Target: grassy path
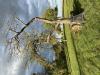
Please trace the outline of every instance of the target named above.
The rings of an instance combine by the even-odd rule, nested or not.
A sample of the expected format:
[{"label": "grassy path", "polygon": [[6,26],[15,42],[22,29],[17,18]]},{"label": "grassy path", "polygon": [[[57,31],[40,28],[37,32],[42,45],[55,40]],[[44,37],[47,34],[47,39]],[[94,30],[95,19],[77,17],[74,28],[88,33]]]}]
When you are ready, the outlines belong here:
[{"label": "grassy path", "polygon": [[[68,69],[71,74],[72,75],[80,75],[80,72],[78,63],[76,54],[74,45],[72,36],[71,31],[69,25],[64,25],[64,32],[65,36],[64,37],[66,41],[67,39],[67,42],[65,42],[65,46],[66,44],[65,49],[65,53],[68,67]],[[63,16],[66,18],[70,17],[70,13],[73,9],[73,0],[63,0]]]}]

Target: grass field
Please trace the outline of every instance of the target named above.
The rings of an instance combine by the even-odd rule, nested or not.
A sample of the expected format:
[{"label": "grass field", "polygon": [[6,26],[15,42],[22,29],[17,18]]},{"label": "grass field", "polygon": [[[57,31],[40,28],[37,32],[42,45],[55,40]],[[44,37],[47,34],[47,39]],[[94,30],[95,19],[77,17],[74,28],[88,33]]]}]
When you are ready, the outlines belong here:
[{"label": "grass field", "polygon": [[[100,0],[73,0],[73,1],[72,0],[66,0],[64,1],[72,1],[71,2],[67,2],[69,3],[64,6],[65,9],[66,7],[66,11],[64,11],[64,15],[68,15],[66,14],[70,12],[70,11],[69,7],[70,9],[72,5],[72,3],[74,1],[76,1],[73,3],[76,4],[76,8],[72,9],[76,11],[76,12],[81,11],[77,9],[81,7],[83,10],[84,8],[85,18],[85,24],[83,24],[83,28],[82,29],[80,33],[79,31],[79,34],[74,35],[72,40],[74,41],[75,48],[74,48],[76,51],[78,59],[80,72],[81,72],[81,75],[100,75]],[[67,31],[68,31],[68,27],[67,30],[65,29]],[[69,38],[71,38],[70,36]],[[75,75],[74,73],[73,75]],[[67,33],[68,35],[68,32]],[[74,63],[74,60],[73,61]]]},{"label": "grass field", "polygon": [[80,65],[80,67],[82,75],[100,75],[100,0],[79,0],[81,5],[82,5],[82,7],[84,10],[86,21],[81,32],[80,31],[79,35],[75,41],[75,44],[77,52]]}]

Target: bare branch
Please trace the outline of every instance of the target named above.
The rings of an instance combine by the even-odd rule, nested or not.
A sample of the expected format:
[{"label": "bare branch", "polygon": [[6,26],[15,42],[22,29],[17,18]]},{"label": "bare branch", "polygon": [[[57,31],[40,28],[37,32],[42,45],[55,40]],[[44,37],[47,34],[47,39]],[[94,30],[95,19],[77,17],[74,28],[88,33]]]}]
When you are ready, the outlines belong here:
[{"label": "bare branch", "polygon": [[9,30],[14,32],[17,33],[19,32],[17,32],[11,28]]},{"label": "bare branch", "polygon": [[18,17],[15,18],[20,21],[22,24],[27,25]]},{"label": "bare branch", "polygon": [[26,24],[25,25],[15,36],[16,37],[18,37],[24,30],[25,29],[36,19],[34,18],[32,19]]}]

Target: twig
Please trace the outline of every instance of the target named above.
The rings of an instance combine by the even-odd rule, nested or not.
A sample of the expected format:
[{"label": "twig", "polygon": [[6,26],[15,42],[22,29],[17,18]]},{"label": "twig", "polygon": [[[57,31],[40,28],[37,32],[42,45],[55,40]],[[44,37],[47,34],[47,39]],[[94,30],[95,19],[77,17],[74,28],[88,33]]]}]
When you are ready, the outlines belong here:
[{"label": "twig", "polygon": [[22,24],[27,25],[18,17],[15,18],[20,21]]},{"label": "twig", "polygon": [[11,28],[9,30],[14,32],[17,33],[19,32],[17,32]]},{"label": "twig", "polygon": [[26,24],[25,25],[15,36],[16,37],[18,37],[24,30],[26,28],[36,19],[34,18],[32,19]]}]

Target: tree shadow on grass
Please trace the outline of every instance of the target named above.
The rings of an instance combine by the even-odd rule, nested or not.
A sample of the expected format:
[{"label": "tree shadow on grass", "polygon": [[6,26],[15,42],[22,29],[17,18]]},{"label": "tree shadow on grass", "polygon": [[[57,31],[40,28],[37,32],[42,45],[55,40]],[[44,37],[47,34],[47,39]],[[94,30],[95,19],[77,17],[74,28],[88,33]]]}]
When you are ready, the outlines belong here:
[{"label": "tree shadow on grass", "polygon": [[84,16],[84,10],[81,5],[79,1],[80,0],[74,0],[73,9],[74,10],[70,12],[71,16],[71,20],[74,21],[79,21],[80,23],[84,23],[84,20],[86,20]]},{"label": "tree shadow on grass", "polygon": [[82,8],[80,3],[79,0],[74,0],[73,9],[73,11],[71,13],[72,16],[74,16],[84,12],[84,9]]}]

